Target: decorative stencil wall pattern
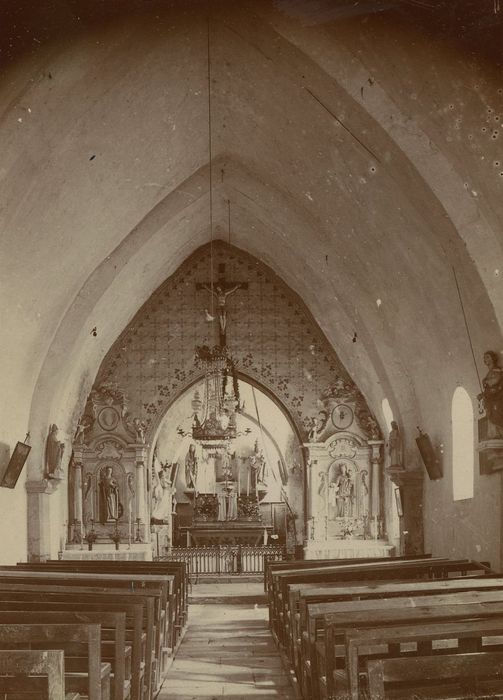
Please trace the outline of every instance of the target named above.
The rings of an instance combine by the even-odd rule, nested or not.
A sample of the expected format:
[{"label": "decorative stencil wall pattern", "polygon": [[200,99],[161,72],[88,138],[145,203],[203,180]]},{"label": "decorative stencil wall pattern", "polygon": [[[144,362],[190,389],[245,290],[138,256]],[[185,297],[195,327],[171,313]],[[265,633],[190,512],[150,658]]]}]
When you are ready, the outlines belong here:
[{"label": "decorative stencil wall pattern", "polygon": [[[258,260],[222,241],[214,241],[198,250],[186,260],[174,274],[164,282],[142,307],[108,352],[97,375],[94,389],[106,382],[116,383],[128,398],[127,412],[145,422],[149,442],[171,403],[201,376],[194,363],[195,347],[205,344],[212,346],[218,343],[219,329],[217,305],[209,291],[197,288],[197,284],[210,284],[212,266],[214,286],[221,277],[228,283],[248,283],[247,289],[240,289],[227,298],[227,345],[240,373],[257,382],[274,394],[284,405],[296,425],[302,439],[306,438],[312,416],[316,415],[321,397],[340,380],[351,385],[358,392],[331,346],[299,297],[269,268]],[[205,310],[216,318],[210,322]]]}]

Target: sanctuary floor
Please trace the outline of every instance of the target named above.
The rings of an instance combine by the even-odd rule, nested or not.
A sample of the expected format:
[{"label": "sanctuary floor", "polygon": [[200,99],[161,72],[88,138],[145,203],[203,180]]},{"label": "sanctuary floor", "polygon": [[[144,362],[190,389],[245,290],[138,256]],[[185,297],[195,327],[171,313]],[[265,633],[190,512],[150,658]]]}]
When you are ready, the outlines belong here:
[{"label": "sanctuary floor", "polygon": [[259,700],[293,700],[296,696],[285,671],[267,626],[267,610],[262,583],[234,583],[198,584],[193,586],[189,611],[189,627],[159,695],[159,700],[188,700],[225,698],[229,700],[252,698]]}]

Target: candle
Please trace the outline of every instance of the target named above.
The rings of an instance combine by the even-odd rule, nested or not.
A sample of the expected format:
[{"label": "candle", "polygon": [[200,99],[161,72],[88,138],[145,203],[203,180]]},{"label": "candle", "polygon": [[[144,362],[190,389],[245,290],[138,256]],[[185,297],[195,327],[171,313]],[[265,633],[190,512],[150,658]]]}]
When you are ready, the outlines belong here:
[{"label": "candle", "polygon": [[131,546],[132,536],[132,500],[130,497],[129,501],[128,512],[128,534],[129,546]]},{"label": "candle", "polygon": [[237,489],[238,496],[239,496],[241,492],[240,489],[240,477],[241,469],[239,463],[237,468],[238,474],[238,491]]},{"label": "candle", "polygon": [[249,496],[250,492],[250,471],[248,468],[247,479],[247,496]]}]

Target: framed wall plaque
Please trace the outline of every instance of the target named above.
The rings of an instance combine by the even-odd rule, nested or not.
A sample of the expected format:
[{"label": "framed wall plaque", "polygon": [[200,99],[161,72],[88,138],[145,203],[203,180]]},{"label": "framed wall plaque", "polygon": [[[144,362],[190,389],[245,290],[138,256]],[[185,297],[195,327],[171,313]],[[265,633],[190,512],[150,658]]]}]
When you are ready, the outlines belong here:
[{"label": "framed wall plaque", "polygon": [[31,449],[31,446],[17,441],[17,444],[12,454],[6,469],[1,479],[0,486],[13,489],[16,485],[21,472]]}]

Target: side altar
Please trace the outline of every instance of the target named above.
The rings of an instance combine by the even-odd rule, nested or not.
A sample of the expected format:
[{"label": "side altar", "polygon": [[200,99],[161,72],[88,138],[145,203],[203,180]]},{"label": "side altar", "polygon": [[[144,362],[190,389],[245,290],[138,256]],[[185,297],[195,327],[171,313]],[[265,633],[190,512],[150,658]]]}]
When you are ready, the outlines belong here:
[{"label": "side altar", "polygon": [[304,547],[305,559],[379,557],[393,556],[395,547],[388,543],[386,529],[383,462],[383,441],[378,425],[366,408],[352,386],[341,380],[324,398],[323,408],[313,422],[308,442],[304,444],[307,461],[306,486],[306,535]]}]

